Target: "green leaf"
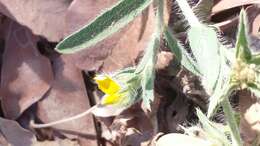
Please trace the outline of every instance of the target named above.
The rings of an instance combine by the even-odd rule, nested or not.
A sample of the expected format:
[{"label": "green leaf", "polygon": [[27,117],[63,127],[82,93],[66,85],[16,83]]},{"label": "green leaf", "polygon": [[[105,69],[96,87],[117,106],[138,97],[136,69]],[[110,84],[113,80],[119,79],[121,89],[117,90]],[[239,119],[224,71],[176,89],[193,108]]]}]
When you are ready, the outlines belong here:
[{"label": "green leaf", "polygon": [[260,54],[255,54],[257,55],[252,55],[252,57],[250,61],[248,62],[250,63],[257,64],[255,65],[260,65]]},{"label": "green leaf", "polygon": [[[209,99],[210,99],[207,116],[210,117],[214,114],[219,104],[223,99],[224,98],[228,98],[230,94],[231,94],[235,87],[234,86],[229,84],[229,78],[231,71],[231,70],[230,66],[226,63],[232,61],[232,59],[230,60],[228,59],[232,58],[229,53],[225,47],[221,45],[220,48],[220,57],[221,61],[220,68],[220,72],[217,81],[216,87],[213,92]],[[229,57],[231,58],[226,58]]]},{"label": "green leaf", "polygon": [[[229,140],[227,138],[225,134],[225,129],[221,129],[217,124],[212,122],[198,109],[197,110],[197,115],[199,119],[200,123],[201,122],[203,129],[205,133],[205,135],[209,140],[213,141],[213,143],[220,145],[227,146],[231,146],[231,144]],[[223,125],[222,127],[224,127]]]},{"label": "green leaf", "polygon": [[259,99],[260,99],[260,89],[256,87],[258,86],[254,85],[249,85],[248,89]]},{"label": "green leaf", "polygon": [[155,72],[156,56],[158,47],[159,49],[160,41],[158,35],[154,34],[152,39],[149,43],[148,46],[145,51],[145,54],[138,66],[137,65],[136,73],[141,75],[142,79],[141,77],[142,94],[143,104],[146,109],[151,110],[151,103],[154,99],[154,86]]},{"label": "green leaf", "polygon": [[135,74],[135,68],[133,67],[127,67],[129,68],[125,68],[118,71],[114,73],[113,73],[112,77],[117,80],[132,82],[130,81],[134,78]]},{"label": "green leaf", "polygon": [[143,77],[144,79],[142,81],[142,87],[143,91],[142,92],[142,96],[144,108],[149,109],[147,110],[151,111],[151,104],[153,100],[154,102],[154,87],[155,71],[153,70],[148,69],[144,71]]},{"label": "green leaf", "polygon": [[252,56],[251,52],[249,48],[248,41],[248,30],[246,14],[244,10],[242,9],[240,13],[239,25],[237,37],[236,48],[236,58],[238,58],[246,62],[249,62],[251,60]]},{"label": "green leaf", "polygon": [[155,33],[154,33],[151,38],[151,40],[150,40],[148,45],[145,50],[144,55],[136,68],[136,73],[140,73],[143,72],[144,69],[148,66],[150,62],[156,61],[156,55],[157,51],[156,51],[159,46],[160,41],[159,40],[158,35]]},{"label": "green leaf", "polygon": [[213,115],[215,112],[220,103],[226,98],[230,98],[228,97],[235,91],[236,87],[237,86],[226,84],[225,87],[219,88],[220,83],[219,85],[218,83],[218,87],[216,89],[214,93],[210,98],[210,99],[207,115],[209,117],[213,116]]},{"label": "green leaf", "polygon": [[57,45],[56,50],[61,53],[73,53],[89,47],[96,44],[117,31],[123,27],[131,21],[146,8],[151,4],[152,0],[120,0],[119,2],[99,16],[93,21],[76,32],[66,38]]},{"label": "green leaf", "polygon": [[173,35],[170,29],[171,28],[167,28],[164,33],[166,40],[170,49],[175,55],[177,59],[181,64],[182,65],[188,70],[194,74],[198,76],[202,76],[201,75],[197,67],[197,64],[193,60],[189,54],[186,50],[177,40]]},{"label": "green leaf", "polygon": [[214,90],[219,75],[220,69],[220,58],[219,51],[220,45],[218,40],[217,35],[213,28],[202,25],[195,27],[191,27],[189,31],[188,32],[188,37],[190,44],[191,50],[194,55],[198,65],[199,70],[202,75],[202,83],[207,92],[211,95]]}]

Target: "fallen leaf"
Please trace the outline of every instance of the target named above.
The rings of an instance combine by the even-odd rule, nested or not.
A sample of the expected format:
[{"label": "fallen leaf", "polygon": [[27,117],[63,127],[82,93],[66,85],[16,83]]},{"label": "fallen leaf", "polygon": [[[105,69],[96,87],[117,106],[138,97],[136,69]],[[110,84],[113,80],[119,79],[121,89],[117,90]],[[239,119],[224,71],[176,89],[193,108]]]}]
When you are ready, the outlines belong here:
[{"label": "fallen leaf", "polygon": [[109,141],[113,142],[116,145],[123,145],[136,146],[151,140],[153,133],[153,129],[151,121],[145,114],[142,110],[139,105],[136,105],[129,109],[128,109],[114,119],[113,123],[109,126],[109,130],[103,132],[103,137]]},{"label": "fallen leaf", "polygon": [[250,92],[246,91],[241,91],[239,95],[239,106],[241,118],[240,123],[240,128],[242,137],[245,142],[249,144],[252,144],[255,139],[256,138],[258,133],[260,133],[260,103]]},{"label": "fallen leaf", "polygon": [[249,29],[249,33],[258,38],[259,40],[260,38],[260,6],[252,5],[254,6],[251,6],[247,7],[246,11],[248,18],[248,22],[250,27]]},{"label": "fallen leaf", "polygon": [[65,23],[65,19],[66,11],[72,1],[73,0],[18,0],[0,0],[0,12],[10,18],[17,22],[30,28],[35,34],[44,36],[46,38],[50,41],[60,41],[64,36]]},{"label": "fallen leaf", "polygon": [[36,137],[31,132],[27,130],[22,128],[16,121],[9,120],[1,118],[0,119],[0,133],[2,133],[8,143],[12,146],[29,146],[33,145],[36,141]]},{"label": "fallen leaf", "polygon": [[1,92],[3,112],[7,118],[14,119],[18,118],[23,111],[24,111],[34,103],[38,101],[46,92],[49,88],[49,84],[52,79],[51,65],[48,59],[40,54],[36,47],[37,37],[32,34],[30,30],[12,21],[7,20],[5,50],[3,55],[3,59],[1,79]]},{"label": "fallen leaf", "polygon": [[259,0],[218,0],[220,1],[216,1],[214,6],[212,10],[212,12],[213,14],[218,13],[222,11],[237,7],[245,5],[254,4],[260,4]]},{"label": "fallen leaf", "polygon": [[2,133],[1,131],[0,134],[0,145],[3,146],[10,146],[10,143],[9,145]]},{"label": "fallen leaf", "polygon": [[77,141],[72,141],[68,139],[56,139],[53,141],[44,141],[35,143],[33,146],[82,146],[80,145],[79,145]]},{"label": "fallen leaf", "polygon": [[[217,23],[213,25],[217,27],[227,35],[232,38],[235,38],[237,30],[239,18],[238,19],[238,14],[240,9],[236,9],[232,10],[221,11],[218,13],[212,15],[212,21],[217,21]],[[250,42],[251,49],[259,51],[258,47],[259,45],[260,33],[259,35],[260,23],[260,11],[259,6],[255,5],[250,5],[246,7],[245,6],[245,10],[247,15],[248,20],[247,22],[249,27],[248,30]]]},{"label": "fallen leaf", "polygon": [[[89,101],[86,91],[81,71],[76,67],[74,65],[70,60],[68,56],[62,56],[53,57],[52,61],[53,63],[54,75],[54,80],[51,85],[51,89],[48,91],[41,101],[38,102],[37,115],[40,120],[44,123],[47,123],[55,121],[74,116],[85,111],[90,108]],[[93,123],[92,115],[89,115],[73,121],[58,125],[54,126],[55,129],[64,134],[70,138],[77,138],[81,137],[88,139],[88,145],[94,146],[97,144],[96,140],[96,136],[95,127]]]}]

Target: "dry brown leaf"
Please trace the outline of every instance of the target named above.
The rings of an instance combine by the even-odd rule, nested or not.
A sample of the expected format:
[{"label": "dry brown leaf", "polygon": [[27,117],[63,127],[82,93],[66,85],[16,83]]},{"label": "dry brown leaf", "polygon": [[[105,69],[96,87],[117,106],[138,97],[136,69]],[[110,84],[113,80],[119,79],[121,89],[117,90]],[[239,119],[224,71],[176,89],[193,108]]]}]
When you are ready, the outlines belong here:
[{"label": "dry brown leaf", "polygon": [[[151,6],[148,12],[147,10],[143,15],[138,16],[134,21],[120,31],[109,37],[105,40],[95,46],[83,51],[73,55],[73,60],[79,68],[86,70],[96,70],[108,72],[125,67],[129,66],[133,66],[140,53],[147,45],[150,39],[154,29],[154,14],[153,9]],[[76,0],[71,6],[67,14],[67,27],[69,33],[75,30],[70,28],[77,28],[82,26],[86,23],[91,21],[94,16],[90,17],[85,17],[89,15],[89,11],[86,11],[86,7],[90,7],[89,5],[93,3],[94,6],[100,3],[104,3],[104,6],[98,9],[94,7],[93,14],[98,15],[102,9],[106,6],[111,5],[115,0],[105,3],[101,0],[98,0],[94,2],[86,1],[88,0],[82,1]],[[78,25],[76,27],[74,21],[76,19]]]},{"label": "dry brown leaf", "polygon": [[237,7],[245,5],[254,4],[260,4],[259,0],[218,0],[214,6],[212,10],[212,13],[215,14],[220,12],[226,10]]},{"label": "dry brown leaf", "polygon": [[50,41],[59,41],[64,37],[65,19],[66,11],[70,4],[72,0],[0,0],[0,12],[10,18],[17,22],[30,28],[35,34],[44,36],[45,37]]},{"label": "dry brown leaf", "polygon": [[258,134],[260,134],[260,103],[250,92],[246,91],[242,91],[239,95],[240,95],[239,102],[239,107],[241,116],[240,125],[241,133],[244,141],[249,144],[253,142]]},{"label": "dry brown leaf", "polygon": [[49,84],[52,79],[52,75],[51,66],[49,60],[45,57],[40,54],[36,47],[37,39],[29,30],[22,26],[12,21],[8,20],[6,30],[6,37],[5,50],[3,55],[3,59],[1,79],[1,90],[2,104],[4,113],[7,118],[15,119],[19,117],[22,112],[24,111],[43,96],[49,88]]},{"label": "dry brown leaf", "polygon": [[259,40],[260,38],[260,5],[258,6],[251,6],[246,9],[247,17],[248,15],[248,20],[250,28],[249,29],[249,33],[256,37],[258,37]]},{"label": "dry brown leaf", "polygon": [[[216,19],[220,19],[221,21],[216,24],[213,24],[226,34],[232,37],[236,36],[237,29],[238,25],[239,18],[238,16],[239,11],[236,10],[232,11],[226,10],[228,11],[221,11],[221,13],[217,13],[216,15],[220,14],[220,15],[216,17],[213,15],[212,17],[213,21],[220,21]],[[258,47],[260,36],[260,31],[259,33],[260,25],[260,7],[256,5],[250,5],[245,8],[247,14],[249,31],[250,37],[250,45],[255,48],[258,49]],[[233,14],[232,16],[230,15]]]},{"label": "dry brown leaf", "polygon": [[[33,145],[36,141],[36,137],[29,131],[25,129],[24,129],[15,121],[5,119],[1,118],[0,119],[0,133],[2,133],[8,143],[12,146],[29,146]],[[5,146],[4,144],[3,146]]]},{"label": "dry brown leaf", "polygon": [[1,131],[0,132],[0,145],[3,146],[10,146],[10,144],[8,144],[8,143],[3,135]]},{"label": "dry brown leaf", "polygon": [[56,139],[53,141],[46,141],[38,142],[32,145],[33,146],[80,146],[77,141],[72,141],[68,139],[63,139],[65,140],[61,139]]},{"label": "dry brown leaf", "polygon": [[138,104],[136,105],[131,108],[125,111],[114,119],[113,123],[109,127],[109,132],[108,130],[103,133],[103,137],[108,140],[118,145],[136,146],[151,140],[151,139],[153,135],[153,129],[151,121],[145,114]]},{"label": "dry brown leaf", "polygon": [[[37,114],[39,118],[45,123],[49,123],[50,122],[55,121],[74,116],[90,108],[89,104],[89,100],[86,91],[82,74],[80,70],[74,66],[74,64],[70,61],[68,56],[59,56],[57,57],[53,57],[52,61],[53,61],[54,76],[54,80],[51,85],[51,88],[48,92],[38,104]],[[92,117],[93,116],[89,115],[79,119],[69,122],[55,126],[53,127],[58,130],[62,133],[71,138],[86,137],[84,138],[88,139],[89,145],[94,146],[96,145],[96,135]]]}]

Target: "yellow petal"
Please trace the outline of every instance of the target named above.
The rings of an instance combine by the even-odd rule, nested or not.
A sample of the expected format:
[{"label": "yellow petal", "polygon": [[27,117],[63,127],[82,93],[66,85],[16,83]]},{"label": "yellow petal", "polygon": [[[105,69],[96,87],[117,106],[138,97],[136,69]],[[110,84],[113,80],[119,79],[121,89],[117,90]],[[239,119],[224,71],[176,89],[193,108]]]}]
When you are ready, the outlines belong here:
[{"label": "yellow petal", "polygon": [[121,98],[123,98],[119,95],[121,94],[114,94],[110,95],[105,95],[102,99],[101,104],[104,105],[109,105],[119,103],[120,99]]},{"label": "yellow petal", "polygon": [[113,94],[119,91],[120,89],[120,85],[117,83],[110,77],[106,75],[98,75],[100,76],[96,76],[94,79],[98,85],[98,88],[103,92],[106,94],[112,95]]}]

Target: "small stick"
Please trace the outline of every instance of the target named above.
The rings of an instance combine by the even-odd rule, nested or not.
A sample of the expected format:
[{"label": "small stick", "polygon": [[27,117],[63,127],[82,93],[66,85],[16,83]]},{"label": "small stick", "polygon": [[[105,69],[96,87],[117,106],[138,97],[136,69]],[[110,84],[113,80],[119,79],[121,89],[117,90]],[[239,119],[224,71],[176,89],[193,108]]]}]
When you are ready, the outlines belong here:
[{"label": "small stick", "polygon": [[30,127],[37,129],[39,128],[43,128],[52,127],[52,126],[64,123],[78,119],[85,116],[89,114],[95,109],[97,108],[97,105],[94,106],[79,114],[72,117],[67,118],[60,120],[44,124],[38,124],[36,123],[32,120],[30,123]]}]

